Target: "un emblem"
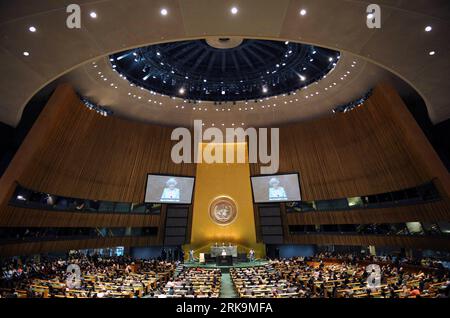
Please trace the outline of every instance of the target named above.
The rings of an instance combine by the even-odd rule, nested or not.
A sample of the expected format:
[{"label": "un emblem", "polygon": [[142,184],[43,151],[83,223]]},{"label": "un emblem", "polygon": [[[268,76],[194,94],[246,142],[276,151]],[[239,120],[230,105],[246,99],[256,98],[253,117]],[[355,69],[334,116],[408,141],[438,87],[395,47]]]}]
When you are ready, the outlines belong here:
[{"label": "un emblem", "polygon": [[236,218],[237,214],[237,208],[235,202],[231,198],[224,196],[214,199],[211,203],[209,209],[209,214],[214,223],[219,225],[224,226],[231,224]]}]

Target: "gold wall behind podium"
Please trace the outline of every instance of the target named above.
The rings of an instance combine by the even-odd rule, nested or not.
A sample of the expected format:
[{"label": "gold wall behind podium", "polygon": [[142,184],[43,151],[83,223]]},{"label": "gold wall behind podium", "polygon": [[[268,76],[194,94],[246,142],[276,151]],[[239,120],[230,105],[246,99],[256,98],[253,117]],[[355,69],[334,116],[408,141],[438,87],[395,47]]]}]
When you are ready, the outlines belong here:
[{"label": "gold wall behind podium", "polygon": [[[197,164],[192,229],[190,244],[186,249],[190,248],[194,249],[195,253],[203,252],[208,253],[210,249],[211,244],[224,242],[238,245],[238,251],[242,253],[247,252],[249,248],[254,248],[258,257],[265,255],[264,245],[256,243],[256,233],[250,181],[250,169],[247,156],[247,144],[241,144],[233,143],[231,144],[223,144],[222,150],[224,158],[227,147],[232,147],[236,150],[241,147],[245,147],[245,163],[213,163],[211,164],[203,162]],[[211,203],[217,198],[222,196],[229,197],[235,202],[237,209],[237,215],[233,222],[227,225],[218,225],[210,216],[209,211]],[[207,144],[199,144],[199,152],[202,151]]]}]

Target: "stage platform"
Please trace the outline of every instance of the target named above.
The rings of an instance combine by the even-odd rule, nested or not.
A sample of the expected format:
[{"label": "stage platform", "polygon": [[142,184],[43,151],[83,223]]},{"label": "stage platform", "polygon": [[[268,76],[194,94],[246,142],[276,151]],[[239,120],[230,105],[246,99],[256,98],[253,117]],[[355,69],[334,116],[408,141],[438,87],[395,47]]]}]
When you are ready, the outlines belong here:
[{"label": "stage platform", "polygon": [[242,268],[259,266],[263,266],[269,263],[268,261],[264,260],[255,260],[257,261],[249,262],[237,262],[230,266],[226,265],[219,265],[219,266],[213,263],[208,264],[196,262],[191,262],[187,261],[182,264],[186,267],[208,268],[218,268],[225,271],[226,272],[231,268]]}]

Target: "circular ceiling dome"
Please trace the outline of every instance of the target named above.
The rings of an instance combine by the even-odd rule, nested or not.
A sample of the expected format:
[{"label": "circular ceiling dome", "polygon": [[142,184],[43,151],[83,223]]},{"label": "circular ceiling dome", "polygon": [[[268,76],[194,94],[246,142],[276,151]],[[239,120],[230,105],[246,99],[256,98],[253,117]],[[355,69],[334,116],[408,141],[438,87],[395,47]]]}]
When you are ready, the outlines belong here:
[{"label": "circular ceiling dome", "polygon": [[293,92],[305,86],[322,78],[336,66],[340,53],[336,51],[304,44],[288,42],[233,38],[214,38],[203,40],[181,41],[148,46],[117,53],[110,56],[111,64],[115,71],[135,85],[160,94],[196,101],[232,101],[261,99],[271,96]]}]

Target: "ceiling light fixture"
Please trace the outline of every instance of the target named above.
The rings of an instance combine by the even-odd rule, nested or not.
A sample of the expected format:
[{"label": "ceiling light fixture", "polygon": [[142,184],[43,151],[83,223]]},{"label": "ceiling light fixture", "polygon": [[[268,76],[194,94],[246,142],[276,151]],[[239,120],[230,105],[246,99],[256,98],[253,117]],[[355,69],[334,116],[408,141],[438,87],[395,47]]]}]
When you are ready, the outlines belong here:
[{"label": "ceiling light fixture", "polygon": [[97,13],[93,11],[91,12],[90,13],[90,17],[93,18],[97,18]]},{"label": "ceiling light fixture", "polygon": [[305,9],[301,9],[300,12],[300,14],[301,16],[305,16],[307,12]]},{"label": "ceiling light fixture", "polygon": [[30,54],[30,53],[26,51],[24,52],[23,53],[24,56],[29,56]]},{"label": "ceiling light fixture", "polygon": [[429,54],[431,56],[435,55],[436,52],[434,51],[430,51]]},{"label": "ceiling light fixture", "polygon": [[32,26],[30,26],[29,29],[30,32],[36,32],[37,31],[36,27]]},{"label": "ceiling light fixture", "polygon": [[163,8],[160,10],[160,14],[164,16],[166,16],[168,14],[168,10],[165,8]]},{"label": "ceiling light fixture", "polygon": [[432,27],[430,26],[426,26],[425,29],[426,32],[430,32],[432,29]]},{"label": "ceiling light fixture", "polygon": [[238,12],[239,11],[237,7],[232,7],[230,11],[233,15],[236,15]]}]

